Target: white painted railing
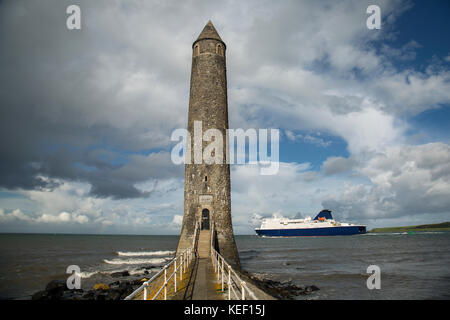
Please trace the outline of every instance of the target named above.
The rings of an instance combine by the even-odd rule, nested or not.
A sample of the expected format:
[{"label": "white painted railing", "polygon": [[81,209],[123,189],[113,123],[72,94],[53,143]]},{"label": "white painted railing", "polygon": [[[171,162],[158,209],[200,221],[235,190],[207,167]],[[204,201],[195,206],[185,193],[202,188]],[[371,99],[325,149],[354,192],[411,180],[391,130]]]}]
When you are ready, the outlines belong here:
[{"label": "white painted railing", "polygon": [[249,289],[247,285],[238,275],[235,271],[215,249],[214,246],[214,224],[212,224],[211,233],[211,258],[214,269],[217,276],[217,280],[221,282],[221,289],[223,293],[225,289],[225,283],[227,284],[228,296],[228,300],[248,300],[252,299],[254,300],[258,300],[254,293]]},{"label": "white painted railing", "polygon": [[[164,300],[167,300],[167,287],[173,277],[174,285],[175,294],[177,291],[177,271],[179,274],[179,279],[182,280],[182,275],[187,271],[190,264],[196,257],[196,252],[199,228],[198,229],[198,222],[195,227],[194,236],[192,246],[186,249],[180,254],[178,255],[167,264],[156,274],[150,279],[145,282],[138,288],[124,299],[127,300],[131,300],[135,298],[139,293],[143,291],[143,300],[148,300],[148,287],[154,280],[158,278],[164,273],[164,282],[160,288],[152,298],[154,301],[161,293],[164,289]],[[167,271],[173,264],[173,269],[171,274],[167,276]]]}]

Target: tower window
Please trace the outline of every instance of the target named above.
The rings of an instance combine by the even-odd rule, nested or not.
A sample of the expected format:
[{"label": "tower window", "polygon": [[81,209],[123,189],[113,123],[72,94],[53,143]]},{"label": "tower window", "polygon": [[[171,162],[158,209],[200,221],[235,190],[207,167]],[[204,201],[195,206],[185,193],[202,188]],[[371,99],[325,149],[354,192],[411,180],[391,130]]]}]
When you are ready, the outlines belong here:
[{"label": "tower window", "polygon": [[194,46],[194,56],[199,55],[200,51],[199,46],[198,44]]},{"label": "tower window", "polygon": [[218,44],[216,48],[216,53],[220,55],[223,55],[223,52],[221,44]]},{"label": "tower window", "polygon": [[207,176],[205,176],[205,182],[207,182]]}]

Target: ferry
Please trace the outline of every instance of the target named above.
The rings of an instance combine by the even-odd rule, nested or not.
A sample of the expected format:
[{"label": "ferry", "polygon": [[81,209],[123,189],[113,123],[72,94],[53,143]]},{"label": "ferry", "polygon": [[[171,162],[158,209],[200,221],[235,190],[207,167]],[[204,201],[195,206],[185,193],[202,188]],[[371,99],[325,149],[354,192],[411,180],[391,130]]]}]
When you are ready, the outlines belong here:
[{"label": "ferry", "polygon": [[264,219],[260,228],[255,228],[255,232],[260,236],[267,237],[291,237],[314,236],[326,236],[347,235],[366,234],[366,226],[335,221],[332,216],[330,210],[321,210],[314,219],[307,217],[303,219],[273,218]]}]

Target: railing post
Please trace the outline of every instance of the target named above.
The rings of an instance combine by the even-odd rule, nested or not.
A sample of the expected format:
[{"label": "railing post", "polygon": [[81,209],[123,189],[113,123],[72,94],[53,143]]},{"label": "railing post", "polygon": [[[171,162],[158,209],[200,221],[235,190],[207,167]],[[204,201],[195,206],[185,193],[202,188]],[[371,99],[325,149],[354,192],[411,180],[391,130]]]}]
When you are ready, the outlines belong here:
[{"label": "railing post", "polygon": [[173,271],[174,277],[174,290],[176,294],[177,291],[177,278],[176,280],[177,276],[176,278],[177,264],[177,259],[179,258],[176,258],[174,262],[174,273]]},{"label": "railing post", "polygon": [[148,292],[147,291],[148,283],[146,282],[144,282],[144,296],[143,300],[147,300],[147,296]]},{"label": "railing post", "polygon": [[167,300],[167,268],[165,268],[164,273],[164,300]]},{"label": "railing post", "polygon": [[214,267],[216,273],[217,271],[216,272],[217,266],[218,254],[215,250],[214,255]]},{"label": "railing post", "polygon": [[231,300],[231,270],[229,265],[228,268],[228,300]]},{"label": "railing post", "polygon": [[[182,274],[184,267],[184,255],[186,253],[182,253],[184,254],[181,256],[181,267],[179,272],[180,282],[182,278]],[[176,274],[175,272],[175,276],[176,278]]]},{"label": "railing post", "polygon": [[180,272],[180,279],[181,281],[182,273],[184,273],[185,269],[185,256],[187,252],[184,252],[182,256],[181,263],[182,263],[181,267],[182,265]]},{"label": "railing post", "polygon": [[243,280],[241,283],[242,296],[242,300],[245,300],[245,293],[244,286],[245,288],[245,283]]},{"label": "railing post", "polygon": [[218,256],[217,265],[217,273],[216,271],[217,277],[218,282],[220,279],[220,261]]},{"label": "railing post", "polygon": [[221,273],[221,283],[222,293],[224,290],[224,261],[222,258]]},{"label": "railing post", "polygon": [[220,280],[220,272],[219,274],[220,270],[220,261],[221,260],[223,259],[221,256],[219,261],[219,257],[218,256],[217,263],[217,279]]}]

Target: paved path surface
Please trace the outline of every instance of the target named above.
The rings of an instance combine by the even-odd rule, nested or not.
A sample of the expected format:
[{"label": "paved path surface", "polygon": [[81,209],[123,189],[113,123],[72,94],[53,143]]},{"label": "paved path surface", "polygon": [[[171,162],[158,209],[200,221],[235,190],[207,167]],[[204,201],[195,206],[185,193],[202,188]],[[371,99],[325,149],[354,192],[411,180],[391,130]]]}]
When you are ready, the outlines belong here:
[{"label": "paved path surface", "polygon": [[217,290],[218,287],[218,283],[216,279],[211,260],[209,256],[210,252],[210,230],[201,230],[199,235],[198,246],[198,254],[199,258],[197,259],[191,269],[191,273],[186,288],[173,296],[172,299],[179,300],[179,299],[186,300],[223,300],[223,295],[220,290]]},{"label": "paved path surface", "polygon": [[217,283],[211,261],[209,258],[200,258],[196,260],[194,267],[193,266],[189,281],[185,290],[179,292],[171,299],[178,300],[223,300],[223,294],[217,290]]}]

